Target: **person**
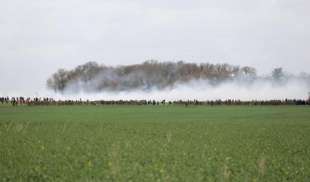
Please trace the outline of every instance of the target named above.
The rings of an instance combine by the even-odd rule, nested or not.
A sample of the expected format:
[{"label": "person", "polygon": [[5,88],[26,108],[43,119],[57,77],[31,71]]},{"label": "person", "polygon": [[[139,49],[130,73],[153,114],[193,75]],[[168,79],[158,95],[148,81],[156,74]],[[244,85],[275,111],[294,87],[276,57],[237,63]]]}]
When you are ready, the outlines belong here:
[{"label": "person", "polygon": [[12,96],[11,101],[12,105],[15,106],[17,105],[17,102],[14,96],[13,98]]}]

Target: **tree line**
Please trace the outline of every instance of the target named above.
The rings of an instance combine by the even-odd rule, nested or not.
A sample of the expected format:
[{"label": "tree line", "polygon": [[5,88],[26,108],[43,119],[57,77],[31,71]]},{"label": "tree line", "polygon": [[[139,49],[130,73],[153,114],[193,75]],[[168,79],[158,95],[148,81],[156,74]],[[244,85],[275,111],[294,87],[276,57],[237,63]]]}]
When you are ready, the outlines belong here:
[{"label": "tree line", "polygon": [[69,90],[74,92],[79,91],[95,92],[102,91],[118,91],[141,90],[162,89],[172,87],[180,83],[186,83],[193,80],[208,80],[211,84],[215,85],[224,81],[240,78],[251,80],[256,77],[256,69],[248,66],[243,67],[226,64],[219,64],[203,63],[199,64],[193,63],[186,63],[182,61],[176,62],[160,62],[152,60],[139,64],[120,66],[114,66],[116,67],[101,65],[95,62],[89,62],[85,64],[77,66],[77,67],[71,70],[60,69],[47,80],[47,87],[57,92],[62,92]]}]

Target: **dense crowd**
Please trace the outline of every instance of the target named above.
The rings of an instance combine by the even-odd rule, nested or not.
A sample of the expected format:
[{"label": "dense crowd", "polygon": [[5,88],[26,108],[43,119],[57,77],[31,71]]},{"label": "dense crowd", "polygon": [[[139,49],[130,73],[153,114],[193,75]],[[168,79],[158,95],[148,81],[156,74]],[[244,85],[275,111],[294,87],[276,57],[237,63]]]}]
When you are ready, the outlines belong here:
[{"label": "dense crowd", "polygon": [[208,101],[188,100],[168,101],[164,100],[160,101],[152,100],[98,100],[94,101],[86,100],[79,99],[79,100],[56,100],[52,98],[39,97],[29,98],[31,97],[24,98],[26,97],[0,97],[0,104],[11,104],[12,106],[25,105],[31,106],[40,105],[152,105],[156,106],[161,105],[182,105],[186,106],[197,105],[208,105],[212,106],[217,105],[310,105],[310,97],[308,100],[296,99],[274,100],[258,100],[246,101],[227,99],[229,100],[212,100]]}]

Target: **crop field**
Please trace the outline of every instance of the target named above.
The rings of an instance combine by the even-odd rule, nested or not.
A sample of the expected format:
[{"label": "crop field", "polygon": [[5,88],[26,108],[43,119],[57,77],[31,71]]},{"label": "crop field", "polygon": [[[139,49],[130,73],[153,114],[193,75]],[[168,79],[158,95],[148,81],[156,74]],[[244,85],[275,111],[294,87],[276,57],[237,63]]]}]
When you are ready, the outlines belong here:
[{"label": "crop field", "polygon": [[168,181],[310,181],[310,106],[305,106],[172,106],[37,106],[16,106],[0,105],[0,181]]}]

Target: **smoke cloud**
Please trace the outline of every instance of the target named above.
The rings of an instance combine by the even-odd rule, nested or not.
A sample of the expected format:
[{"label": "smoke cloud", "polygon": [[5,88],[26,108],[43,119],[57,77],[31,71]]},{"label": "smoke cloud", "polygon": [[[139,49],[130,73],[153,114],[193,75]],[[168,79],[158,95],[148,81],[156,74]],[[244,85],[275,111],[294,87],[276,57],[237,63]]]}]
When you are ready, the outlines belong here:
[{"label": "smoke cloud", "polygon": [[141,64],[137,64],[133,65],[112,67],[101,65],[95,62],[89,62],[83,65],[78,66],[74,69],[69,71],[61,69],[50,77],[47,81],[48,88],[52,89],[56,92],[61,92],[72,91],[77,92],[81,91],[86,92],[114,92],[138,90],[149,91],[156,89],[162,90],[163,89],[172,88],[179,84],[185,84],[195,80],[206,80],[211,84],[216,85],[224,81],[231,80],[238,78],[253,79],[256,75],[256,69],[249,67],[244,67],[234,66],[227,64],[211,64],[207,63],[203,64],[185,63],[181,61],[176,63],[170,62],[147,61]]},{"label": "smoke cloud", "polygon": [[148,61],[141,64],[114,67],[101,65],[91,61],[72,70],[68,70],[60,69],[47,80],[47,87],[52,91],[45,95],[60,99],[70,99],[109,100],[138,100],[142,99],[151,100],[191,100],[195,99],[200,100],[234,99],[247,100],[295,99],[307,99],[307,95],[310,90],[310,75],[305,73],[301,74],[297,76],[286,73],[280,68],[275,68],[270,75],[264,76],[258,76],[255,68],[247,66],[243,67],[226,64],[211,64],[207,63],[199,64],[180,62],[175,63],[171,62]]}]

